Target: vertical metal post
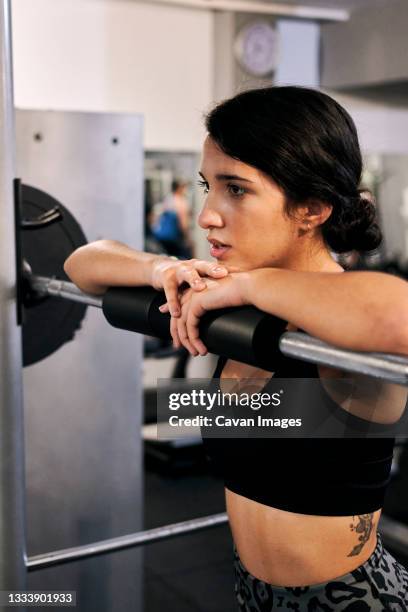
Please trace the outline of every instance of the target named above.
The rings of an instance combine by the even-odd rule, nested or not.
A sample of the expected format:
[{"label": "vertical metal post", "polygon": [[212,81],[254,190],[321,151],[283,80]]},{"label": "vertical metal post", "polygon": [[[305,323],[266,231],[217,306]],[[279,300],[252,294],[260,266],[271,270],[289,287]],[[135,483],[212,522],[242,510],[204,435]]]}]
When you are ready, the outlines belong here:
[{"label": "vertical metal post", "polygon": [[21,328],[17,325],[16,298],[16,265],[13,190],[13,180],[15,176],[15,148],[11,26],[11,0],[0,0],[0,68],[1,72],[0,89],[0,590],[22,590],[26,589],[25,518],[24,437],[22,391],[22,361]]}]

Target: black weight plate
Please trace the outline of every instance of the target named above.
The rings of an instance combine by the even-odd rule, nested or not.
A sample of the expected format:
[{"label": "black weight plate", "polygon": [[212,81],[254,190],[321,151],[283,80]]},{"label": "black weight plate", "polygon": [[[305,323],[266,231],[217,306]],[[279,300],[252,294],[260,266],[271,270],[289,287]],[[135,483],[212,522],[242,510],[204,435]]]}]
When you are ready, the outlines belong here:
[{"label": "black weight plate", "polygon": [[[21,240],[23,257],[31,267],[33,274],[65,280],[69,280],[63,269],[64,260],[76,249],[88,242],[79,224],[65,206],[48,194],[36,188],[22,184],[22,218],[27,219],[34,219],[57,205],[62,213],[63,219],[46,227],[33,230],[21,230]],[[45,358],[56,351],[64,344],[74,338],[76,332],[81,326],[87,307],[86,305],[72,302],[56,297],[48,297],[34,306],[24,309],[23,332],[23,359],[24,367],[33,364]]]}]

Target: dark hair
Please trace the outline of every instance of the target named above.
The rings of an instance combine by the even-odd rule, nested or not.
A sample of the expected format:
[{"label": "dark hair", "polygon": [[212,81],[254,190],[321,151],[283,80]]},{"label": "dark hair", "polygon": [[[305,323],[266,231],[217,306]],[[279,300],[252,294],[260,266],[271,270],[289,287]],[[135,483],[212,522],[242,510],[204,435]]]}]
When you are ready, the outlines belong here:
[{"label": "dark hair", "polygon": [[273,179],[286,195],[286,212],[289,216],[300,203],[313,199],[333,205],[332,214],[321,227],[322,235],[328,247],[334,252],[343,253],[355,250],[359,252],[371,251],[379,246],[382,240],[382,234],[376,218],[376,210],[373,198],[363,189],[359,189],[362,172],[362,159],[356,130],[353,120],[343,107],[328,95],[315,90],[294,86],[286,86],[249,90],[217,105],[206,117],[206,127],[209,134],[224,153],[258,169]]},{"label": "dark hair", "polygon": [[173,179],[171,185],[171,189],[172,193],[175,193],[179,188],[187,185],[187,182],[180,179]]}]

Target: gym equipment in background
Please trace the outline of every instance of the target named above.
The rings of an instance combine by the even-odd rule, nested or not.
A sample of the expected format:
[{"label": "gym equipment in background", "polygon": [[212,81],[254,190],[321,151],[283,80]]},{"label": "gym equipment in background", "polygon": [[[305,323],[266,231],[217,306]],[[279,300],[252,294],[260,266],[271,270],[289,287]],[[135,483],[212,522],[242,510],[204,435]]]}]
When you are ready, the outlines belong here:
[{"label": "gym equipment in background", "polygon": [[[21,231],[17,244],[21,247],[19,262],[29,263],[25,270],[26,274],[39,272],[69,280],[63,269],[64,262],[73,250],[87,243],[86,238],[79,224],[66,207],[44,191],[16,182],[16,224]],[[23,364],[27,366],[40,361],[57,350],[61,346],[74,338],[75,333],[80,327],[87,308],[84,304],[53,299],[37,298],[29,293],[27,284],[23,276],[19,289],[19,294],[25,305],[23,325]]]},{"label": "gym equipment in background", "polygon": [[[142,527],[143,492],[142,383],[143,338],[132,334],[121,334],[106,324],[97,311],[82,304],[50,297],[30,306],[25,292],[26,306],[22,317],[25,367],[22,373],[25,423],[27,556],[34,556],[50,550],[86,545],[95,540],[104,540],[139,531]],[[143,171],[142,118],[136,115],[95,113],[16,110],[17,169],[23,183],[21,220],[34,222],[39,216],[48,221],[47,210],[58,208],[61,216],[48,226],[20,232],[25,275],[31,271],[65,279],[62,263],[75,246],[105,237],[124,241],[135,249],[143,249]],[[65,566],[63,572],[50,568],[45,576],[33,572],[27,579],[30,590],[63,590],[67,584],[76,585],[78,592],[78,612],[141,608],[142,549]],[[4,437],[10,436],[11,421],[3,422]],[[16,543],[2,548],[8,557]],[[29,207],[24,203],[28,185]],[[27,288],[23,281],[21,289],[23,294]],[[38,205],[38,191],[43,193]],[[15,584],[8,578],[7,585]]]}]

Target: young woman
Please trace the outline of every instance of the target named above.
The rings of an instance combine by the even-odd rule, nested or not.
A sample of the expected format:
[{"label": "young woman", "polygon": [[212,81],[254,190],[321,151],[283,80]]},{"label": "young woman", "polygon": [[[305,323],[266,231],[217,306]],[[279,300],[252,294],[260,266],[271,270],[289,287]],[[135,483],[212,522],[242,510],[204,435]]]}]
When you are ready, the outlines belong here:
[{"label": "young woman", "polygon": [[[211,255],[218,263],[197,260],[179,261],[137,252],[118,242],[99,241],[76,250],[65,263],[66,272],[79,287],[88,292],[103,293],[109,285],[148,285],[165,290],[168,302],[161,311],[171,310],[171,333],[176,346],[183,344],[194,356],[207,353],[198,331],[199,318],[208,310],[251,304],[288,322],[287,329],[300,329],[333,345],[352,350],[408,354],[408,285],[399,278],[376,272],[344,272],[332,253],[370,251],[382,242],[373,203],[359,192],[362,162],[355,126],[347,112],[329,96],[306,88],[278,87],[246,92],[220,104],[209,114],[200,175],[206,197],[198,222],[207,232]],[[225,472],[227,510],[235,546],[236,591],[240,611],[265,612],[279,607],[301,611],[325,611],[406,610],[408,606],[408,572],[383,548],[377,529],[391,465],[394,439],[273,439],[214,441],[206,447]],[[251,378],[266,381],[272,377],[342,377],[338,371],[282,356],[273,373],[221,358],[214,376],[224,378]],[[399,398],[399,415],[405,402],[392,385],[379,384],[376,421],[386,423],[396,419],[384,398]],[[352,415],[369,418],[370,404],[362,387],[360,402],[348,409]]]}]

